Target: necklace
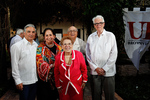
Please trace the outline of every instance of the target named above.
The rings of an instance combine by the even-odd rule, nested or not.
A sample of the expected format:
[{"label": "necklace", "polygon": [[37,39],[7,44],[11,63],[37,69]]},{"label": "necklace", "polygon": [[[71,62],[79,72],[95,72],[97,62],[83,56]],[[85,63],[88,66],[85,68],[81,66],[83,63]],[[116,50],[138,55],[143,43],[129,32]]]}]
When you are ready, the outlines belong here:
[{"label": "necklace", "polygon": [[47,43],[45,44],[49,47],[53,47],[54,45],[54,43],[53,43],[49,45]]}]

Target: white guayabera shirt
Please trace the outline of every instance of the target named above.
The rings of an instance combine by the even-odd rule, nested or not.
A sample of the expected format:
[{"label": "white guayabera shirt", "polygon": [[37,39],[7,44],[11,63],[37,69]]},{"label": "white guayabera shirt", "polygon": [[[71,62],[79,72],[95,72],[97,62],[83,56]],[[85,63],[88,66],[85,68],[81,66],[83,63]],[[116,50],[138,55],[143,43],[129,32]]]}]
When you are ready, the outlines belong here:
[{"label": "white guayabera shirt", "polygon": [[18,35],[15,35],[17,36],[13,37],[10,43],[10,47],[17,42],[23,39]]},{"label": "white guayabera shirt", "polygon": [[15,81],[16,85],[21,84],[19,83],[23,83],[23,85],[26,85],[36,83],[38,79],[37,77],[36,68],[36,54],[37,46],[38,46],[36,42],[34,40],[32,44],[29,42],[24,38],[24,39],[18,42],[13,45],[12,44],[11,51],[11,57],[12,71],[12,75]]},{"label": "white guayabera shirt", "polygon": [[115,64],[117,57],[117,52],[118,54],[116,40],[114,34],[105,30],[104,30],[102,34],[98,38],[97,32],[92,33],[88,38],[86,48],[86,57],[88,62],[91,69],[91,74],[94,75],[98,75],[96,71],[95,70],[97,67],[102,68],[104,69],[106,73],[105,76],[114,76],[116,72],[116,68]]},{"label": "white guayabera shirt", "polygon": [[77,37],[73,45],[73,50],[77,50],[83,53],[84,55],[85,53],[86,43],[81,39]]}]

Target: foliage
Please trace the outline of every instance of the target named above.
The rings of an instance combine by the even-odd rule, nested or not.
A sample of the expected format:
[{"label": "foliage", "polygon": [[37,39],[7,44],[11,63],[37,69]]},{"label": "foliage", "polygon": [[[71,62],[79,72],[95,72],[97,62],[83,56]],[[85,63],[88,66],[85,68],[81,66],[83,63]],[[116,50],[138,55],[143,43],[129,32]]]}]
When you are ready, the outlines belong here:
[{"label": "foliage", "polygon": [[14,29],[16,28],[25,26],[28,23],[32,23],[36,25],[39,23],[43,23],[46,24],[51,23],[53,26],[56,22],[60,22],[59,23],[64,21],[64,18],[66,18],[72,23],[73,23],[77,20],[80,19],[79,12],[80,14],[82,10],[78,10],[82,8],[81,3],[82,2],[81,0],[77,0],[72,2],[71,0],[18,0],[14,2],[14,0],[11,0],[11,5],[9,6],[11,10],[11,24]]},{"label": "foliage", "polygon": [[[102,15],[104,17],[105,21],[105,29],[114,33],[116,37],[118,48],[118,63],[120,59],[120,58],[125,55],[124,44],[124,32],[125,34],[123,19],[123,8],[126,7],[133,7],[136,0],[105,0],[84,0],[83,3],[84,7],[83,18],[83,23],[86,25],[87,31],[88,32],[87,35],[91,34],[92,29],[90,28],[94,25],[92,23],[92,18],[97,15]],[[125,56],[126,58],[128,57],[126,56]]]}]

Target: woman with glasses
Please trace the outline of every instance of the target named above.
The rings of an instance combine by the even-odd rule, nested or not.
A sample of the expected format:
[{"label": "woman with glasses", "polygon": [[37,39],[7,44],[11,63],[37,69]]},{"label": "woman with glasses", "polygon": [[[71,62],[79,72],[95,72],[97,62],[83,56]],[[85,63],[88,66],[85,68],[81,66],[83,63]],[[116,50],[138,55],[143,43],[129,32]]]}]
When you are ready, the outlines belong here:
[{"label": "woman with glasses", "polygon": [[54,79],[54,68],[55,56],[61,52],[61,48],[54,40],[54,36],[55,34],[51,28],[46,28],[43,33],[44,39],[45,41],[41,43],[40,44],[37,49],[37,53],[36,57],[37,63],[37,70],[39,79],[38,82],[38,87],[37,100],[57,100],[59,96],[58,93],[58,92],[55,86]]},{"label": "woman with glasses", "polygon": [[83,90],[87,81],[87,69],[84,58],[81,52],[77,51],[78,50],[73,50],[73,41],[71,37],[67,36],[62,38],[61,43],[63,51],[64,52],[62,52],[56,56],[55,61],[54,75],[55,79],[55,83],[59,93],[59,99],[62,100],[83,100]]}]

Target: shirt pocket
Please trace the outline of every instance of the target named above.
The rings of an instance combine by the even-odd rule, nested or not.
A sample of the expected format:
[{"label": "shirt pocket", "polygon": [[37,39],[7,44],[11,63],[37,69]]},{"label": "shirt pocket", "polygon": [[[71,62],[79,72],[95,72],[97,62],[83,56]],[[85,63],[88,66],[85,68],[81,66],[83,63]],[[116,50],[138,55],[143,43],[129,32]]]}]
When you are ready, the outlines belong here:
[{"label": "shirt pocket", "polygon": [[82,75],[80,75],[77,79],[78,85],[81,86],[82,84]]}]

